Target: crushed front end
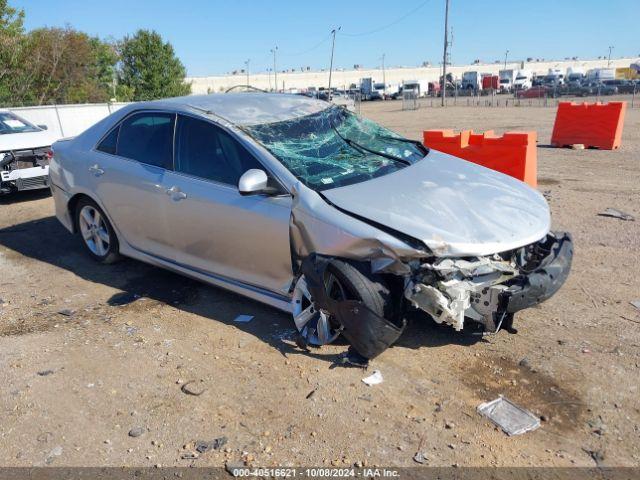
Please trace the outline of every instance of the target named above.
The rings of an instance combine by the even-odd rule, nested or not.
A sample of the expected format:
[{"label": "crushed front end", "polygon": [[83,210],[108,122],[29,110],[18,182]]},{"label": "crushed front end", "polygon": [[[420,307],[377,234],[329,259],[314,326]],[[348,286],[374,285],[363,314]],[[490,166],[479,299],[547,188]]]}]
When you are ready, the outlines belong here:
[{"label": "crushed front end", "polygon": [[538,304],[554,295],[564,283],[570,271],[573,253],[573,246],[570,233],[550,232],[542,240],[515,250],[484,257],[466,258],[436,258],[429,262],[423,262],[408,281],[404,293],[406,299],[414,306],[426,312],[437,322],[451,325],[456,330],[462,330],[467,320],[481,324],[486,332],[496,332],[502,327],[512,330],[513,313]]},{"label": "crushed front end", "polygon": [[16,150],[4,152],[0,152],[0,193],[10,193],[14,191],[31,190],[45,188],[49,188],[49,164],[52,157],[52,152],[50,147]]}]

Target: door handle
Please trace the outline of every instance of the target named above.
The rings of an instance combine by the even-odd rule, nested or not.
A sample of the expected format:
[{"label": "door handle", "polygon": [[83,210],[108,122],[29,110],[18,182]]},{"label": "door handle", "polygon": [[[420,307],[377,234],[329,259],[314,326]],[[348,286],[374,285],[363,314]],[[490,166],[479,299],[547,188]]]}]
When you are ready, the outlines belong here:
[{"label": "door handle", "polygon": [[172,187],[166,190],[166,193],[171,196],[172,200],[177,201],[179,201],[187,198],[187,194],[183,192],[176,186],[172,186]]},{"label": "door handle", "polygon": [[89,171],[95,175],[96,176],[100,176],[104,174],[106,172],[97,164],[95,164],[89,168]]}]

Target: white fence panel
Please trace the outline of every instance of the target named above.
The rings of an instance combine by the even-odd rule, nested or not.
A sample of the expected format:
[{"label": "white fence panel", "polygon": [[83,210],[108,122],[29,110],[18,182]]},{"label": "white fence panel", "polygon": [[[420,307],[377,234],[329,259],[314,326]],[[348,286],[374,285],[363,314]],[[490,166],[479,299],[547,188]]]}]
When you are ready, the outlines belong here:
[{"label": "white fence panel", "polygon": [[46,125],[49,130],[56,133],[60,138],[74,136],[79,134],[107,116],[111,113],[128,104],[129,103],[117,103],[109,104],[106,103],[102,104],[88,104],[68,105],[46,106],[24,107],[10,108],[11,111],[37,125]]}]

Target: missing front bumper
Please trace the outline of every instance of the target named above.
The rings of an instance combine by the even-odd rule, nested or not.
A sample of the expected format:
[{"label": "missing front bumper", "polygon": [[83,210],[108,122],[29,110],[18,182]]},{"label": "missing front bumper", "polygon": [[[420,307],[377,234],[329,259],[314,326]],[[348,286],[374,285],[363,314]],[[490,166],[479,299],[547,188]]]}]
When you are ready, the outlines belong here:
[{"label": "missing front bumper", "polygon": [[549,249],[549,254],[541,261],[539,266],[534,271],[521,275],[512,281],[508,289],[501,294],[504,310],[510,314],[540,304],[554,295],[564,284],[570,272],[573,254],[573,244],[571,234],[564,232],[556,232],[548,235],[544,242],[543,248]]},{"label": "missing front bumper", "polygon": [[567,233],[551,233],[542,240],[507,254],[471,259],[446,259],[422,266],[428,274],[409,283],[404,295],[413,305],[429,314],[436,322],[449,324],[456,330],[462,330],[467,320],[482,324],[486,332],[495,332],[502,326],[510,327],[515,312],[539,304],[554,295],[565,282],[570,272],[573,250],[571,236]]}]

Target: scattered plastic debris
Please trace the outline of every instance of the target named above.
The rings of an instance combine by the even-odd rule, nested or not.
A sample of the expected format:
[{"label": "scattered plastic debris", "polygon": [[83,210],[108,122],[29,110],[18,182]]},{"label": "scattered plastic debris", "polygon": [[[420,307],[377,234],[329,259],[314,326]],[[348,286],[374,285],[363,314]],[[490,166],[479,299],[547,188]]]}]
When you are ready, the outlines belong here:
[{"label": "scattered plastic debris", "polygon": [[375,370],[371,375],[362,379],[362,382],[369,386],[380,384],[383,382],[383,378],[382,374],[379,370]]},{"label": "scattered plastic debris", "polygon": [[598,214],[600,216],[611,217],[620,219],[626,221],[635,221],[635,217],[632,215],[613,208],[606,208],[604,211]]},{"label": "scattered plastic debris", "polygon": [[640,298],[639,300],[632,301],[629,303],[637,309],[640,310]]},{"label": "scattered plastic debris", "polygon": [[51,369],[47,369],[47,370],[38,371],[37,374],[40,376],[47,376],[52,374],[55,372]]},{"label": "scattered plastic debris", "polygon": [[234,320],[234,322],[241,323],[247,323],[253,320],[254,316],[250,315],[238,315]]},{"label": "scattered plastic debris", "polygon": [[423,452],[418,452],[414,455],[413,460],[416,462],[420,464],[424,464],[427,463],[428,459],[427,458],[424,454]]},{"label": "scattered plastic debris", "polygon": [[67,316],[68,317],[73,316],[75,312],[73,310],[67,309],[63,309],[57,312],[57,313],[63,316]]},{"label": "scattered plastic debris", "polygon": [[58,445],[51,450],[45,458],[45,463],[48,465],[52,463],[56,457],[57,457],[61,456],[63,451],[63,447],[59,445]]},{"label": "scattered plastic debris", "polygon": [[540,419],[528,411],[516,405],[504,397],[500,397],[492,401],[480,404],[477,408],[478,413],[486,417],[499,427],[510,436],[522,434],[536,429],[540,427]]},{"label": "scattered plastic debris", "polygon": [[223,436],[224,437],[217,438],[211,441],[204,441],[200,440],[195,442],[195,448],[198,453],[205,453],[212,450],[218,450],[228,442],[228,438]]}]

